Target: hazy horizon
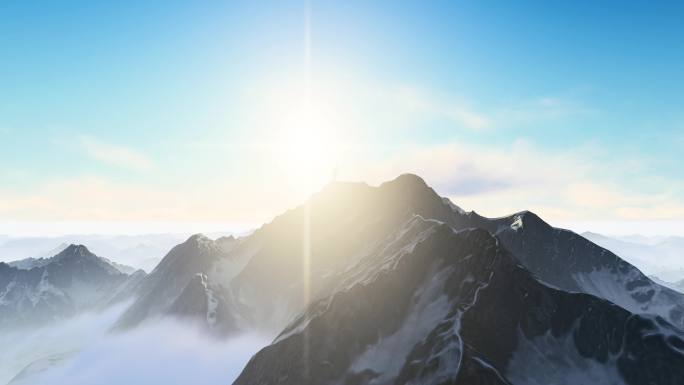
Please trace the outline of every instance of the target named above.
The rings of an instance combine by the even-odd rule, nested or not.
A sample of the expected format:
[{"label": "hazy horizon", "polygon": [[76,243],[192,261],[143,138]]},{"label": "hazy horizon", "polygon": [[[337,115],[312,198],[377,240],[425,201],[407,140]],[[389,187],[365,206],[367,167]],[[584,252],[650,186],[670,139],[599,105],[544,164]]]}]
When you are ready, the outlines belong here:
[{"label": "hazy horizon", "polygon": [[[57,237],[73,235],[133,236],[167,234],[190,235],[200,233],[207,235],[214,234],[231,234],[237,236],[247,233],[270,221],[258,222],[249,224],[222,222],[170,222],[166,223],[130,222],[0,222],[0,236],[19,237]],[[666,237],[671,236],[684,237],[684,222],[663,220],[643,221],[550,221],[543,217],[542,218],[555,227],[571,230],[579,234],[587,231],[609,236],[621,236],[640,235],[650,237]]]}]

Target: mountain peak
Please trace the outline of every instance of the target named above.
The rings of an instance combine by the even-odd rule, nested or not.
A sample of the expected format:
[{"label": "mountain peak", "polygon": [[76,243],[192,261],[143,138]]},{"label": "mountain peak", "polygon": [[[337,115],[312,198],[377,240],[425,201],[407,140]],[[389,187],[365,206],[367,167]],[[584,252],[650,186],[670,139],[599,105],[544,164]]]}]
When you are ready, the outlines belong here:
[{"label": "mountain peak", "polygon": [[540,226],[548,228],[551,228],[551,226],[534,212],[527,210],[525,210],[513,215],[520,218],[527,224],[531,224],[535,226]]},{"label": "mountain peak", "polygon": [[81,244],[71,244],[55,256],[56,257],[71,255],[83,257],[93,255],[88,249],[87,247]]},{"label": "mountain peak", "polygon": [[187,239],[186,243],[196,243],[203,242],[211,239],[208,238],[208,237],[203,234],[199,233],[198,233],[191,236]]},{"label": "mountain peak", "polygon": [[400,176],[390,181],[381,184],[381,185],[377,188],[390,196],[399,197],[406,197],[410,199],[422,201],[426,202],[431,201],[437,202],[442,207],[444,204],[441,197],[420,177],[414,174],[401,174]]},{"label": "mountain peak", "polygon": [[429,188],[429,187],[423,178],[415,174],[405,173],[400,175],[394,179],[390,181],[383,183],[383,185],[387,185],[400,186],[404,188]]},{"label": "mountain peak", "polygon": [[203,234],[199,233],[191,236],[182,244],[188,247],[195,249],[200,249],[215,248],[216,246],[215,242],[211,239]]},{"label": "mountain peak", "polygon": [[58,264],[70,264],[74,263],[78,264],[86,262],[89,265],[95,264],[109,275],[117,275],[122,274],[127,275],[119,268],[132,269],[118,264],[105,258],[99,256],[91,252],[85,245],[79,244],[70,244],[70,245],[53,257],[45,260],[44,266],[49,267],[54,261]]}]

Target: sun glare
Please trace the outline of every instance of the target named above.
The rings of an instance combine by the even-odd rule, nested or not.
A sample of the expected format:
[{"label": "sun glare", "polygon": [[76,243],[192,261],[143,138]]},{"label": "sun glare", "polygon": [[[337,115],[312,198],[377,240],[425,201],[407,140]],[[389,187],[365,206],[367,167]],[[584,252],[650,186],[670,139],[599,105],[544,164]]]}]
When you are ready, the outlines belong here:
[{"label": "sun glare", "polygon": [[311,192],[334,178],[335,171],[340,154],[339,141],[334,113],[331,109],[321,104],[305,100],[295,105],[290,107],[281,124],[277,138],[276,146],[278,154],[278,167],[287,177],[292,187],[303,192]]}]

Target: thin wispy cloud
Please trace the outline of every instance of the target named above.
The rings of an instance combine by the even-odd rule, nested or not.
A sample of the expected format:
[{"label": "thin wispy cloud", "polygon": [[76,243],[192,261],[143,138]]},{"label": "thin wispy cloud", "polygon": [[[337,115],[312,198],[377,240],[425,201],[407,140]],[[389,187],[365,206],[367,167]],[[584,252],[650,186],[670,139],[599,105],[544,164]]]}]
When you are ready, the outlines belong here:
[{"label": "thin wispy cloud", "polygon": [[499,127],[539,124],[543,123],[576,117],[584,117],[597,114],[599,110],[585,105],[582,102],[571,97],[561,96],[543,96],[541,97],[531,98],[514,104],[501,106],[491,113],[492,117],[492,125]]},{"label": "thin wispy cloud", "polygon": [[447,119],[452,121],[460,126],[474,130],[481,130],[487,128],[491,125],[491,118],[486,114],[475,110],[466,103],[462,101],[444,101],[440,98],[427,92],[414,87],[400,87],[392,91],[386,92],[392,96],[387,99],[395,101],[397,109],[410,112],[428,118]]},{"label": "thin wispy cloud", "polygon": [[155,170],[155,164],[149,157],[131,148],[112,144],[101,141],[91,137],[81,137],[80,142],[87,155],[96,160],[112,166],[124,168],[131,170],[145,172]]},{"label": "thin wispy cloud", "polygon": [[393,104],[389,109],[395,111],[401,111],[402,114],[426,120],[439,119],[451,120],[456,126],[479,132],[528,125],[581,116],[587,116],[598,113],[596,109],[588,107],[575,97],[567,96],[551,96],[531,97],[518,102],[489,103],[487,107],[474,108],[478,103],[467,95],[462,95],[454,100],[454,96],[446,97],[434,92],[416,87],[402,87],[396,88],[386,87],[383,98]]}]

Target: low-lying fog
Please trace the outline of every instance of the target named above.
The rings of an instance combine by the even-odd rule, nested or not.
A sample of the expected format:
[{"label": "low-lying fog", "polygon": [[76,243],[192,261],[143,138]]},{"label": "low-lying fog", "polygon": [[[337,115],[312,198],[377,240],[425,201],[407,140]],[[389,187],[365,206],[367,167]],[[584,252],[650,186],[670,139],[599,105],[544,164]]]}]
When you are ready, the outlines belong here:
[{"label": "low-lying fog", "polygon": [[100,313],[90,313],[46,327],[29,331],[0,333],[0,384],[44,384],[97,385],[130,383],[162,383],[166,384],[213,383],[230,384],[238,375],[251,356],[270,342],[271,337],[251,334],[224,339],[208,335],[189,324],[170,319],[157,320],[124,333],[111,333],[107,331],[126,307],[121,305]]}]

